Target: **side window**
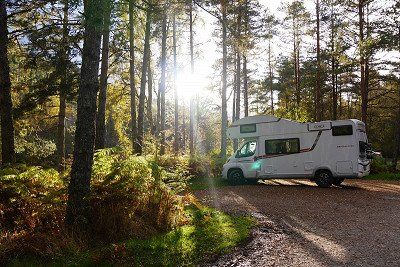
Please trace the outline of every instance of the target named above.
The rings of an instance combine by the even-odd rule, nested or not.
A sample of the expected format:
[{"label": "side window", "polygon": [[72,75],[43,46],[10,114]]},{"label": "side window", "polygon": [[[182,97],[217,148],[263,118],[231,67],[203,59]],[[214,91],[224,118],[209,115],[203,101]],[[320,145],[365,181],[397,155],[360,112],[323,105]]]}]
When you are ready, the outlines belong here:
[{"label": "side window", "polygon": [[255,154],[256,146],[256,141],[251,141],[246,143],[245,143],[237,153],[236,156],[238,158],[245,157],[249,157],[254,155]]},{"label": "side window", "polygon": [[299,153],[300,151],[300,142],[298,138],[293,138],[289,139],[284,139],[266,140],[265,143],[265,153],[270,155],[277,154],[288,154]]},{"label": "side window", "polygon": [[342,125],[340,126],[333,126],[332,129],[332,135],[335,136],[340,136],[353,135],[353,129],[352,125]]}]

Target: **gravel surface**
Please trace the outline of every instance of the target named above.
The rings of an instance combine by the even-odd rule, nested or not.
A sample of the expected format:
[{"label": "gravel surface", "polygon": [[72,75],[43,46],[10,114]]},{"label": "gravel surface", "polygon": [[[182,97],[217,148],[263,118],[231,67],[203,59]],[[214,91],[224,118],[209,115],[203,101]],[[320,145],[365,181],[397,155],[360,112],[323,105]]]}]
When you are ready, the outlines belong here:
[{"label": "gravel surface", "polygon": [[235,249],[229,254],[219,258],[208,266],[400,266],[400,182],[390,181],[346,180],[342,187],[319,188],[307,180],[272,180],[256,185],[228,186],[210,190],[195,191],[195,194],[205,203],[232,214],[246,214],[254,216],[260,222],[252,231],[250,240],[241,247]]}]

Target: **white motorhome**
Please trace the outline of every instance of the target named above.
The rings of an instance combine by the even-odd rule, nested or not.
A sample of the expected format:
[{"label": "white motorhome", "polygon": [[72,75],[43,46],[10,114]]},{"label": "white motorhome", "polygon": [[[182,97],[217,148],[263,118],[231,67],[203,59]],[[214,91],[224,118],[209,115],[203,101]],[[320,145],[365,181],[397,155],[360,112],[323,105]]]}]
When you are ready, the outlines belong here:
[{"label": "white motorhome", "polygon": [[223,167],[223,177],[229,181],[235,183],[241,180],[255,181],[259,179],[290,178],[309,178],[322,187],[329,187],[333,184],[340,185],[345,178],[359,178],[368,175],[370,170],[370,146],[367,139],[365,123],[355,119],[331,121],[324,121],[312,123],[302,123],[267,115],[259,115],[242,118],[236,121],[230,126],[227,133],[230,139],[245,140],[237,151],[231,156]]}]

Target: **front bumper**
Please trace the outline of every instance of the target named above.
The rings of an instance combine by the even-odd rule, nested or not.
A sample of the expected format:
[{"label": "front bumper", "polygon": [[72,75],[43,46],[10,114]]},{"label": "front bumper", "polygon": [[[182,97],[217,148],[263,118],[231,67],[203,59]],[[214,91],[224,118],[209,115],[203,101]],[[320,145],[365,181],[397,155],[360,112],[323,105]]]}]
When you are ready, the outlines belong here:
[{"label": "front bumper", "polygon": [[222,173],[222,177],[223,179],[227,179],[227,177],[228,169],[229,169],[226,163],[225,165],[224,163]]}]

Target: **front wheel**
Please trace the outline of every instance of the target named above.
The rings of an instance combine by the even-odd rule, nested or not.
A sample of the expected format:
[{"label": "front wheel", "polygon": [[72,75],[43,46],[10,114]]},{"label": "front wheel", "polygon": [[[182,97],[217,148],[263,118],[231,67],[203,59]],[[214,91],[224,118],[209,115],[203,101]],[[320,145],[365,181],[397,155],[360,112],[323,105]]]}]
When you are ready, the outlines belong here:
[{"label": "front wheel", "polygon": [[330,187],[333,183],[334,182],[332,174],[327,170],[321,170],[316,172],[314,180],[315,180],[316,184],[320,187],[326,188]]},{"label": "front wheel", "polygon": [[230,170],[228,174],[228,182],[232,185],[236,185],[244,182],[244,177],[242,171],[239,169],[232,169],[234,170]]}]

